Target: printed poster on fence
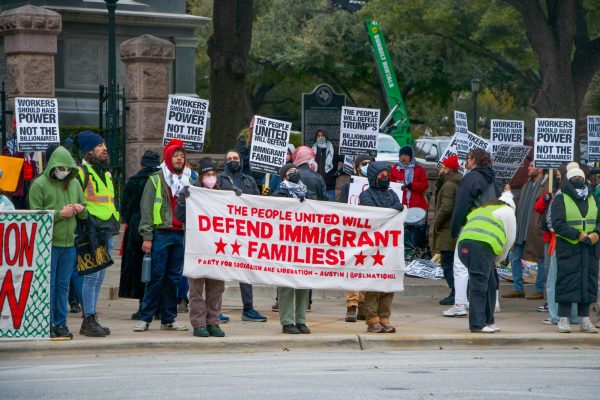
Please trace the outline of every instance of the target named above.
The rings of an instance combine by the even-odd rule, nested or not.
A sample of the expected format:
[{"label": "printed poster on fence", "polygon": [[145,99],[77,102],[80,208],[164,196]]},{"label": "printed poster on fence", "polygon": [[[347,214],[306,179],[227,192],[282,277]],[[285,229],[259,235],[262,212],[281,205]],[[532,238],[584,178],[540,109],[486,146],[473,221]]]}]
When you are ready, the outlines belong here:
[{"label": "printed poster on fence", "polygon": [[[348,204],[355,205],[359,205],[360,203],[359,199],[360,193],[368,189],[369,187],[368,179],[364,177],[360,176],[351,176],[350,181],[349,191],[348,198]],[[398,196],[401,204],[403,200],[403,184],[396,182],[390,182],[389,190],[393,190]]]},{"label": "printed poster on fence", "polygon": [[596,162],[600,161],[600,116],[588,116],[587,119],[588,146],[588,162]]},{"label": "printed poster on fence", "polygon": [[491,149],[490,153],[495,153],[498,146],[503,144],[522,145],[524,144],[525,134],[525,125],[524,121],[518,120],[508,120],[492,119],[490,125],[490,141]]},{"label": "printed poster on fence", "polygon": [[169,95],[165,123],[163,142],[164,147],[170,140],[177,139],[183,141],[186,150],[191,151],[201,152],[203,149],[208,119],[209,101],[193,97]]},{"label": "printed poster on fence", "polygon": [[194,278],[206,277],[226,281],[235,280],[253,284],[263,284],[282,287],[391,292],[403,290],[404,252],[404,238],[403,225],[406,211],[401,212],[391,209],[350,205],[312,200],[299,201],[298,199],[247,195],[237,196],[232,192],[190,187],[191,194],[186,203],[186,236],[184,276]]},{"label": "printed poster on fence", "polygon": [[1,211],[0,217],[0,339],[15,339],[48,338],[50,327],[50,266],[53,229],[53,212],[41,211]]},{"label": "printed poster on fence", "polygon": [[531,148],[530,146],[506,144],[502,144],[496,147],[496,152],[492,154],[492,167],[496,181],[503,183],[507,183],[511,181],[517,171],[523,164],[525,159],[530,152]]},{"label": "printed poster on fence", "polygon": [[574,153],[573,154],[575,134],[575,119],[535,118],[534,155],[534,160],[537,168],[558,168],[562,163],[573,161]]},{"label": "printed poster on fence", "polygon": [[58,108],[57,99],[53,98],[15,98],[16,138],[18,151],[23,152],[44,151],[51,145],[60,145],[58,117]]},{"label": "printed poster on fence", "polygon": [[272,119],[259,116],[255,116],[255,121],[253,129],[252,143],[250,154],[250,169],[253,171],[277,174],[285,162],[292,124],[289,122]]},{"label": "printed poster on fence", "polygon": [[350,107],[342,107],[340,130],[340,137],[339,154],[357,156],[363,154],[367,154],[375,158],[377,154],[377,136],[379,131],[380,109],[373,109]]}]

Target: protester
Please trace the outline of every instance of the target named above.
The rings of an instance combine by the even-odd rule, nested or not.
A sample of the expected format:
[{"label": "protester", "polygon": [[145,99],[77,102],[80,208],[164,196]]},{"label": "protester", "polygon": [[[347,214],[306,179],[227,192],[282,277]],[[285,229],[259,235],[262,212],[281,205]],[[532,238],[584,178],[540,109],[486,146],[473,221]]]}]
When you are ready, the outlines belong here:
[{"label": "protester", "polygon": [[31,210],[54,210],[54,219],[51,260],[50,283],[50,332],[51,338],[65,338],[72,339],[73,337],[66,324],[69,283],[73,266],[77,258],[75,240],[77,223],[75,217],[79,219],[85,219],[88,213],[83,192],[75,177],[77,173],[77,165],[68,151],[63,147],[58,147],[50,159],[43,173],[32,183],[28,198]]},{"label": "protester", "polygon": [[242,167],[241,172],[253,178],[260,194],[264,182],[265,174],[261,172],[253,171],[250,168],[250,161],[251,145],[255,120],[254,116],[248,125],[249,126],[241,130],[236,140],[234,148],[238,153],[240,157]]},{"label": "protester", "polygon": [[[282,332],[288,334],[310,334],[310,330],[306,324],[306,317],[309,300],[309,289],[297,289],[285,287],[277,287],[280,323],[282,326]],[[294,164],[288,163],[281,168],[279,174],[282,180],[278,191],[273,195],[281,197],[294,198],[304,201],[307,193],[306,185],[302,183],[298,169]]]},{"label": "protester", "polygon": [[[269,182],[269,194],[275,193],[279,188],[281,181],[281,177],[277,174],[271,174]],[[287,147],[286,157],[285,160],[286,164],[291,163],[293,163],[292,159],[292,155],[295,150],[295,146],[291,143],[289,143]]]},{"label": "protester", "polygon": [[598,274],[599,256],[597,246],[600,235],[600,215],[597,201],[589,191],[586,185],[584,172],[579,168],[572,168],[567,171],[566,177],[561,184],[561,193],[557,194],[551,206],[551,217],[552,227],[556,234],[556,255],[557,263],[556,300],[558,304],[558,333],[570,333],[569,315],[572,303],[577,303],[578,313],[580,320],[580,331],[588,333],[597,333],[598,331],[593,325],[589,317],[590,305],[597,301],[598,287]]},{"label": "protester", "polygon": [[[397,195],[393,190],[389,190],[390,176],[389,169],[385,163],[381,162],[372,162],[368,165],[367,174],[369,182],[369,188],[361,193],[359,197],[360,205],[362,206],[383,207],[395,209],[401,212],[404,208]],[[391,308],[394,293],[367,291],[364,298],[366,313],[366,322],[368,326],[367,331],[373,333],[396,333],[396,328],[390,324]]]},{"label": "protester", "polygon": [[163,161],[160,165],[160,170],[150,176],[146,183],[140,204],[141,212],[141,217],[138,231],[143,238],[142,249],[143,253],[151,253],[152,263],[150,281],[146,284],[139,321],[134,326],[133,331],[142,332],[148,330],[154,316],[160,308],[161,330],[182,331],[189,330],[186,325],[175,321],[177,313],[177,291],[183,267],[184,251],[184,234],[183,223],[175,216],[174,211],[179,193],[182,189],[190,184],[189,179],[191,171],[185,167],[186,159],[186,153],[181,140],[170,140],[164,150]]},{"label": "protester", "polygon": [[[250,176],[243,173],[244,162],[239,152],[235,150],[231,150],[226,153],[224,172],[219,175],[217,179],[217,185],[223,190],[230,190],[235,191],[237,195],[246,194],[255,195],[259,195],[260,193],[255,180]],[[251,284],[239,282],[243,306],[242,317],[242,321],[266,322],[268,318],[253,308],[253,289]]]},{"label": "protester", "polygon": [[[111,174],[108,169],[109,161],[109,155],[103,138],[94,132],[88,131],[83,131],[78,134],[80,152],[83,157],[82,163],[79,169],[79,179],[85,196],[90,219],[92,220],[96,230],[99,234],[106,235],[106,253],[111,254],[113,247],[113,236],[119,233],[120,228],[119,221],[120,216],[114,204],[115,193]],[[102,337],[110,334],[110,330],[100,324],[97,319],[96,308],[105,274],[106,268],[86,275],[83,277],[82,296],[84,312],[84,319],[79,333],[91,337]]]},{"label": "protester", "polygon": [[436,187],[435,202],[435,214],[433,226],[433,251],[440,254],[442,268],[444,273],[444,277],[451,291],[447,297],[438,302],[442,305],[453,305],[455,300],[455,295],[453,269],[453,263],[456,244],[456,239],[451,236],[451,219],[455,201],[458,186],[463,176],[459,172],[459,164],[457,155],[453,155],[442,160],[439,170],[439,176]]},{"label": "protester", "polygon": [[513,283],[511,291],[502,295],[502,298],[522,298],[526,296],[523,285],[523,274],[522,259],[530,260],[535,259],[537,263],[537,276],[535,284],[535,291],[526,298],[531,299],[543,299],[545,282],[544,269],[544,247],[542,234],[533,216],[535,202],[547,189],[548,177],[542,168],[536,168],[531,157],[528,157],[528,180],[521,190],[516,212],[517,226],[517,233],[514,247],[510,254]]},{"label": "protester", "polygon": [[[193,329],[193,336],[200,337],[224,337],[225,333],[219,326],[220,321],[222,298],[225,287],[223,281],[209,278],[192,278],[188,277],[187,279],[189,286],[189,297],[190,319]],[[217,179],[217,172],[216,167],[210,157],[205,157],[199,160],[199,175],[197,180],[190,183],[194,186],[205,188],[218,190]],[[175,217],[186,224],[186,198],[190,196],[188,188],[184,188],[180,193],[175,210]]]},{"label": "protester", "polygon": [[322,176],[326,186],[328,197],[331,200],[335,199],[335,193],[336,179],[339,175],[337,165],[339,160],[338,159],[337,151],[329,140],[326,134],[322,129],[318,129],[315,134],[314,143],[311,150],[315,153],[315,161],[317,164],[317,172]]},{"label": "protester", "polygon": [[513,244],[516,232],[515,206],[511,192],[506,192],[497,200],[493,200],[471,212],[467,217],[467,221],[458,238],[457,253],[469,272],[469,297],[470,301],[469,314],[469,329],[475,333],[494,333],[501,330],[495,326],[494,311],[496,300],[496,279],[494,275],[494,270],[506,257]]},{"label": "protester", "polygon": [[[495,199],[500,195],[500,187],[494,183],[494,174],[491,166],[492,162],[490,154],[482,149],[473,149],[468,153],[465,168],[468,172],[462,179],[458,186],[451,222],[451,238],[458,238],[460,232],[466,221],[466,217],[471,210],[484,204],[488,201]],[[466,309],[467,301],[467,289],[469,276],[468,272],[455,249],[453,270],[455,293],[454,305],[442,313],[445,317],[463,316],[467,315]]]},{"label": "protester", "polygon": [[[358,320],[365,320],[364,291],[346,291],[346,309],[345,322],[355,322]],[[367,172],[369,164],[374,160],[369,155],[363,154],[365,155],[359,155],[354,158],[354,169],[356,176],[367,178]],[[347,204],[348,202],[349,190],[351,182],[349,182],[340,189],[340,196],[335,200],[341,203]]]},{"label": "protester", "polygon": [[140,205],[144,188],[150,175],[155,174],[160,163],[160,155],[152,150],[146,150],[141,159],[141,169],[136,174],[129,178],[124,190],[121,203],[121,219],[126,223],[121,250],[122,257],[119,290],[119,297],[136,299],[140,300],[138,310],[130,316],[134,320],[139,320],[146,283],[141,281],[141,271],[144,254],[142,250],[143,237],[138,232],[141,216]]},{"label": "protester", "polygon": [[29,190],[32,183],[37,174],[37,163],[34,159],[34,152],[21,152],[17,151],[16,135],[8,140],[6,146],[3,148],[2,155],[23,159],[23,165],[14,191],[8,194],[16,209],[28,209],[27,199]]},{"label": "protester", "polygon": [[293,162],[297,166],[301,176],[301,180],[307,187],[307,199],[328,201],[328,196],[326,186],[322,176],[316,172],[318,167],[315,161],[315,153],[310,147],[304,146],[299,146],[294,152],[292,156]]}]

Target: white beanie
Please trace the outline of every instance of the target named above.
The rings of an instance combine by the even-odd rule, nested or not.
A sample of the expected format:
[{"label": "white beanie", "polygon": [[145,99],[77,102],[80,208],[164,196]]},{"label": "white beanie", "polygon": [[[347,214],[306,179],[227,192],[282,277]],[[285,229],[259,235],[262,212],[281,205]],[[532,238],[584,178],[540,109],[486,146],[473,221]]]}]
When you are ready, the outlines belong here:
[{"label": "white beanie", "polygon": [[568,170],[575,168],[579,168],[579,164],[576,162],[569,162],[566,167],[566,171],[570,171]]},{"label": "white beanie", "polygon": [[499,198],[499,200],[504,202],[507,203],[514,211],[516,208],[516,206],[513,199],[514,199],[514,197],[511,191],[504,191]]},{"label": "white beanie", "polygon": [[580,177],[584,179],[585,181],[585,175],[583,171],[579,168],[572,168],[568,170],[566,176],[568,180],[569,180],[574,177]]}]

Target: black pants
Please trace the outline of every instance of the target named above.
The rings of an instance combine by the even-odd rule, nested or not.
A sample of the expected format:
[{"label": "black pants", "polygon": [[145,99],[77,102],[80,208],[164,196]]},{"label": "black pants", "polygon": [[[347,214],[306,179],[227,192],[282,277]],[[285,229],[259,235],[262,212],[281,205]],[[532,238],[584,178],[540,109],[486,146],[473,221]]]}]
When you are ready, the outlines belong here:
[{"label": "black pants", "polygon": [[[567,303],[559,302],[558,305],[558,317],[564,317],[569,318],[571,310],[572,303]],[[591,303],[577,303],[578,317],[589,317],[589,312]]]},{"label": "black pants", "polygon": [[251,284],[240,282],[239,284],[241,293],[241,297],[243,305],[243,309],[244,311],[248,311],[253,309],[253,288]]},{"label": "black pants", "polygon": [[444,276],[449,288],[454,289],[453,263],[454,259],[454,251],[440,251],[441,261],[441,266],[443,270]]},{"label": "black pants", "polygon": [[463,240],[458,244],[459,257],[469,271],[469,325],[470,329],[480,329],[487,325],[494,324],[494,311],[496,299],[496,281],[494,273],[494,263],[495,255],[491,247],[487,243],[471,240]]}]

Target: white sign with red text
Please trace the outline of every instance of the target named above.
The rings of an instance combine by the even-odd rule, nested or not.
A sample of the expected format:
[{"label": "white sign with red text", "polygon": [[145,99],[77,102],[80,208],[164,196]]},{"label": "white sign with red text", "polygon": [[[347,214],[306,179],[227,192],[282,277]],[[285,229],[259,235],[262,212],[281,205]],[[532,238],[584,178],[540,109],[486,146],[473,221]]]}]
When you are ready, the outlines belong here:
[{"label": "white sign with red text", "polygon": [[184,276],[192,278],[206,277],[226,281],[235,280],[253,284],[264,284],[282,287],[364,291],[394,292],[403,290],[404,258],[404,238],[403,225],[406,212],[399,212],[392,209],[350,205],[328,202],[248,195],[236,196],[234,192],[192,187],[186,203],[186,236]]},{"label": "white sign with red text", "polygon": [[[364,177],[358,176],[352,176],[350,179],[349,193],[348,198],[348,204],[359,205],[360,203],[359,199],[360,193],[368,189],[369,187],[368,179]],[[390,190],[393,190],[398,196],[401,204],[403,200],[403,184],[396,182],[390,182]]]}]

